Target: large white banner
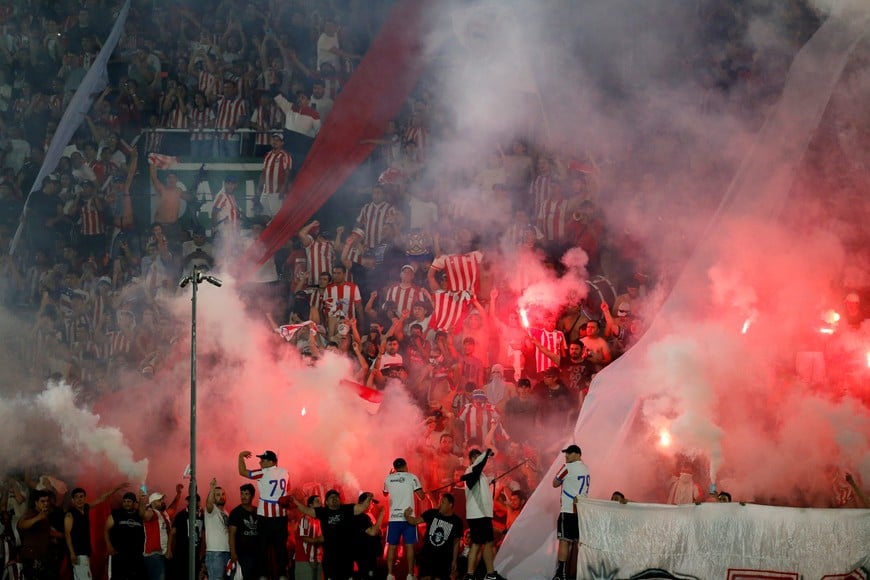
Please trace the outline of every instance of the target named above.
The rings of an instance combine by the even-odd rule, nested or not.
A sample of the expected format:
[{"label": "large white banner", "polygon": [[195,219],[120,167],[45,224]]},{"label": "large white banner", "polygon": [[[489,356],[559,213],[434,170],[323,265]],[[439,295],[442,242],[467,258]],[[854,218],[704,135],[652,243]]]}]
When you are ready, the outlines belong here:
[{"label": "large white banner", "polygon": [[[108,84],[107,64],[124,30],[130,7],[130,0],[125,0],[113,26],[100,51],[65,109],[45,156],[45,158],[32,187],[26,198],[24,211],[26,216],[27,207],[33,192],[41,188],[44,178],[54,170],[66,147],[70,142],[75,132],[81,125],[95,98]],[[15,253],[20,242],[23,229],[23,219],[17,230],[10,248],[10,253]]]},{"label": "large white banner", "polygon": [[669,578],[711,580],[831,580],[835,579],[866,580],[870,571],[870,510],[789,508],[733,503],[705,503],[698,505],[673,506],[653,504],[623,504],[600,500],[585,500],[577,505],[582,543],[578,551],[578,579],[664,579]]}]

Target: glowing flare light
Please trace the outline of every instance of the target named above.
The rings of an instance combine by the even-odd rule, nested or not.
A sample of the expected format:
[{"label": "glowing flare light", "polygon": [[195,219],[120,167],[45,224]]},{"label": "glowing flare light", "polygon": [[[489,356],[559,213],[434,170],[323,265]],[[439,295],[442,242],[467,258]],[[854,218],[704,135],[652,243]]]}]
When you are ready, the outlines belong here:
[{"label": "glowing flare light", "polygon": [[520,308],[519,311],[522,326],[526,329],[529,329],[529,323],[527,311],[525,308]]},{"label": "glowing flare light", "polygon": [[662,428],[659,432],[659,445],[665,448],[670,447],[672,443],[672,436],[666,428]]},{"label": "glowing flare light", "polygon": [[302,416],[306,416],[307,412],[306,406],[301,409],[300,415]]},{"label": "glowing flare light", "polygon": [[748,318],[744,321],[741,332],[742,334],[746,334],[750,327],[752,322],[752,318]]}]

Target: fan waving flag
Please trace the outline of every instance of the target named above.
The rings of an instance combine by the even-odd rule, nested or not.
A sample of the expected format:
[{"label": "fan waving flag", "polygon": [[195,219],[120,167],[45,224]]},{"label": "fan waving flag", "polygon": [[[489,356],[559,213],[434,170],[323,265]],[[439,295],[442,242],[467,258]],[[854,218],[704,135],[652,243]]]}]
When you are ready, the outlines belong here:
[{"label": "fan waving flag", "polygon": [[334,107],[321,129],[278,213],[260,237],[260,244],[254,244],[242,257],[237,269],[239,279],[246,279],[302,227],[375,148],[374,144],[363,141],[381,136],[386,123],[394,118],[415,86],[428,59],[424,51],[425,34],[423,25],[434,0],[399,0],[357,69],[337,98]]}]

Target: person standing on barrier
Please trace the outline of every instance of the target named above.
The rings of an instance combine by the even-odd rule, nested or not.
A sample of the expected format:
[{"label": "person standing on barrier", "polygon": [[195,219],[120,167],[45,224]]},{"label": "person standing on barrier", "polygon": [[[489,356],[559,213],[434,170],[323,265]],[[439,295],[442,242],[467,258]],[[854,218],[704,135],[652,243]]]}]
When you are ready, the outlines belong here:
[{"label": "person standing on barrier", "polygon": [[582,454],[581,449],[577,444],[572,444],[562,450],[566,458],[566,462],[552,482],[553,488],[561,488],[561,508],[557,523],[557,536],[559,542],[557,556],[557,570],[552,580],[567,580],[567,561],[572,545],[579,543],[579,531],[578,518],[575,504],[578,497],[588,495],[589,491],[590,477],[589,469],[581,460]]},{"label": "person standing on barrier", "polygon": [[269,550],[273,552],[275,568],[266,576],[272,578],[286,577],[288,561],[287,547],[288,531],[286,509],[279,501],[289,490],[289,474],[287,470],[278,466],[278,457],[274,451],[268,450],[258,456],[260,469],[248,470],[244,461],[253,455],[249,450],[240,452],[238,458],[238,472],[243,477],[257,481],[259,496],[257,511],[259,518],[258,530],[260,539],[268,558]]}]

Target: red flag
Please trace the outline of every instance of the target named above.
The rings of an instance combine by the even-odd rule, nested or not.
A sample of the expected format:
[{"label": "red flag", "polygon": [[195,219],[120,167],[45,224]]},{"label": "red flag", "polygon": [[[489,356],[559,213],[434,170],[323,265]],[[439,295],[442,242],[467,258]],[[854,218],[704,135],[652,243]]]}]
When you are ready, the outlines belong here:
[{"label": "red flag", "polygon": [[424,52],[424,17],[434,0],[399,0],[392,10],[390,16],[353,75],[336,100],[334,108],[324,123],[294,182],[280,210],[260,237],[260,243],[252,245],[242,257],[239,266],[239,279],[247,278],[297,232],[367,157],[374,148],[374,144],[360,144],[362,140],[380,137],[387,122],[395,118],[408,96],[414,88],[427,61]]}]

